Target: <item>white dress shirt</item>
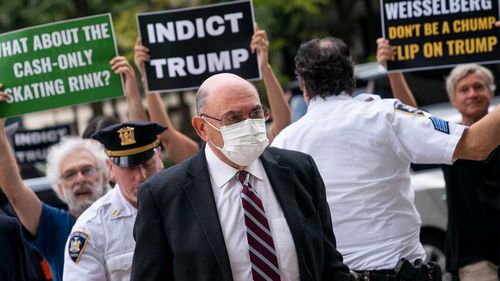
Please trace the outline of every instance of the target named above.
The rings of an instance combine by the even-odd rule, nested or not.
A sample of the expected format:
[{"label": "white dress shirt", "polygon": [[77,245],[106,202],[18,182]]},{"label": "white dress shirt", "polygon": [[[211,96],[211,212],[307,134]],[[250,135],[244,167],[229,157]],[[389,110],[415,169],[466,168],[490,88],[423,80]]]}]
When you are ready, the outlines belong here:
[{"label": "white dress shirt", "polygon": [[[237,170],[221,161],[207,144],[205,150],[212,189],[216,204],[234,281],[247,281],[252,280],[250,259],[244,219],[244,213],[241,201],[241,194],[242,186],[236,177]],[[281,279],[293,281],[300,278],[296,251],[292,236],[282,210],[276,198],[268,178],[260,160],[257,159],[245,169],[251,175],[250,184],[261,200],[270,226],[279,266]]]},{"label": "white dress shirt", "polygon": [[425,252],[419,240],[421,219],[414,205],[414,191],[410,187],[409,163],[452,163],[452,155],[464,129],[462,126],[436,119],[428,114],[405,106],[392,99],[382,100],[377,96],[363,94],[354,98],[343,94],[323,99],[319,97],[311,100],[307,113],[300,119],[283,130],[274,140],[272,145],[276,147],[300,151],[311,155],[316,163],[325,183],[338,250],[344,256],[344,263],[355,270],[393,269],[401,257],[412,260],[425,257]]}]

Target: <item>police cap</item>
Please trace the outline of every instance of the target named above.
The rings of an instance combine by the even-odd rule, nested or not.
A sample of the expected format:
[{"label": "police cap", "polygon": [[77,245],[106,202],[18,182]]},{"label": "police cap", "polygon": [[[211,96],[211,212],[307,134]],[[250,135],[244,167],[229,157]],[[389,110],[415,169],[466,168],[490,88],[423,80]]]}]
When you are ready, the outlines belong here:
[{"label": "police cap", "polygon": [[167,128],[151,122],[129,121],[109,126],[102,129],[93,135],[92,138],[100,142],[104,145],[104,150],[106,154],[114,164],[126,168],[142,164],[153,156],[155,152],[155,148],[159,146],[160,142],[157,135],[166,130]]}]

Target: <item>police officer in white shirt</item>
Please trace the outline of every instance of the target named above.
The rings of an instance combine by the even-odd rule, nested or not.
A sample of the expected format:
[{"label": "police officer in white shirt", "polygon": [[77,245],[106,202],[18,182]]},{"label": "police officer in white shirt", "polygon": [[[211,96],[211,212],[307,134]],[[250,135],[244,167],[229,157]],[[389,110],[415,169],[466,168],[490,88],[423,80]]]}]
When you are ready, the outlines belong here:
[{"label": "police officer in white shirt", "polygon": [[296,70],[305,99],[309,103],[306,115],[282,131],[273,141],[272,146],[304,152],[311,155],[315,161],[325,182],[338,249],[343,254],[345,263],[362,277],[370,276],[370,280],[392,280],[396,273],[394,269],[400,259],[405,258],[411,262],[425,258],[425,252],[419,240],[420,217],[414,205],[414,192],[410,188],[409,163],[442,163],[451,164],[456,159],[484,159],[500,142],[500,108],[470,127],[453,124],[422,111],[405,105],[394,99],[381,100],[378,96],[363,94],[355,97],[351,96],[355,87],[352,62],[348,48],[342,40],[330,37],[322,39],[314,39],[301,45],[296,57]]},{"label": "police officer in white shirt", "polygon": [[159,150],[159,141],[156,136],[163,132],[166,128],[151,122],[125,122],[105,128],[95,134],[93,138],[101,142],[108,157],[107,163],[111,177],[118,185],[88,208],[78,219],[74,226],[66,244],[63,280],[130,280],[133,253],[135,248],[135,241],[133,237],[133,228],[137,212],[137,193],[139,185],[145,180],[163,169],[163,164]]}]

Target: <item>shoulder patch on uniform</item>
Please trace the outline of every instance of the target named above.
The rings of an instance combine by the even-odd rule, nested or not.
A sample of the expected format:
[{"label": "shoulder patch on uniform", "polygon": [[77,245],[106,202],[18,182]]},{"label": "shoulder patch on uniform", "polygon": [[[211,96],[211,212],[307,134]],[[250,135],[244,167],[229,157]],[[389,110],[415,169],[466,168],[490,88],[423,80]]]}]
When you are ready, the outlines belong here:
[{"label": "shoulder patch on uniform", "polygon": [[430,116],[429,118],[432,122],[435,129],[436,130],[444,133],[449,134],[449,122],[441,119],[435,116]]},{"label": "shoulder patch on uniform", "polygon": [[398,101],[397,100],[394,104],[394,107],[395,111],[399,111],[399,112],[413,115],[421,117],[425,117],[425,114],[423,110],[407,105]]},{"label": "shoulder patch on uniform", "polygon": [[68,252],[69,256],[73,261],[76,264],[79,260],[84,251],[85,247],[90,238],[90,235],[81,231],[75,231],[70,235],[68,247]]}]

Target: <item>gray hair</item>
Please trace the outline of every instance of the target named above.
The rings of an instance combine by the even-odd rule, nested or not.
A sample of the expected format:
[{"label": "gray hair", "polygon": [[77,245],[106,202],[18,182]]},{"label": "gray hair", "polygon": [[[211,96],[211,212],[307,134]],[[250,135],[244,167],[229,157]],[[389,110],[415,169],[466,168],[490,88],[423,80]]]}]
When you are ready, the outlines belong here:
[{"label": "gray hair", "polygon": [[[195,100],[196,102],[196,106],[197,114],[200,115],[205,112],[207,103],[208,103],[209,91],[210,84],[204,84],[207,82],[203,82],[202,86],[197,91]],[[230,78],[235,78],[240,79],[250,86],[252,87],[252,88],[257,94],[258,96],[258,91],[255,85],[237,75],[229,73],[221,73],[212,76],[208,78],[204,81],[207,81],[212,78],[218,76],[225,75]],[[235,83],[241,83],[240,81],[236,82],[232,80],[228,79],[230,80],[225,82],[226,84]]]},{"label": "gray hair", "polygon": [[86,150],[95,156],[97,168],[100,174],[104,173],[107,180],[109,177],[109,172],[106,165],[106,160],[107,158],[100,144],[92,140],[79,138],[80,137],[66,137],[59,143],[51,147],[48,152],[47,159],[47,166],[46,171],[47,177],[50,181],[54,190],[60,196],[59,192],[57,188],[61,178],[60,166],[63,159],[68,155],[75,151],[82,150]]},{"label": "gray hair", "polygon": [[195,102],[196,100],[196,107],[197,113],[198,115],[202,114],[205,110],[206,102],[207,104],[208,94],[209,94],[208,90],[203,87],[200,87],[197,92],[196,95]]},{"label": "gray hair", "polygon": [[481,76],[484,82],[492,94],[493,94],[496,88],[494,82],[494,78],[492,73],[489,69],[479,65],[475,64],[463,64],[457,66],[451,71],[449,75],[446,79],[446,88],[449,98],[455,97],[456,93],[455,89],[456,83],[468,75],[474,73],[479,73]]}]

